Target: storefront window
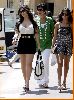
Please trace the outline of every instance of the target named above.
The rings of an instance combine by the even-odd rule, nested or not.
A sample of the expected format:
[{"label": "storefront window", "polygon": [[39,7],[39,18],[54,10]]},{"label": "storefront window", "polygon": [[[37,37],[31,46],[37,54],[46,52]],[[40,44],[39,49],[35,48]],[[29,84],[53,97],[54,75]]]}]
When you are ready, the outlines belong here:
[{"label": "storefront window", "polygon": [[14,32],[14,18],[10,16],[4,16],[5,22],[5,32]]},{"label": "storefront window", "polygon": [[13,0],[7,0],[7,8],[13,8]]}]

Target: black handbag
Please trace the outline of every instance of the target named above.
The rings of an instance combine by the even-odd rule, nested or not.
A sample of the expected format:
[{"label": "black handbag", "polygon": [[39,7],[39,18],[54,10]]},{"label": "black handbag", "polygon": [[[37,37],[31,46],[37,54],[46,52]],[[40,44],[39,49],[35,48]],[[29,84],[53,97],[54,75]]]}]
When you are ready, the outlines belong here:
[{"label": "black handbag", "polygon": [[41,51],[39,49],[38,53],[36,63],[34,74],[34,78],[37,80],[39,80],[43,79],[44,75],[44,66],[42,58]]}]

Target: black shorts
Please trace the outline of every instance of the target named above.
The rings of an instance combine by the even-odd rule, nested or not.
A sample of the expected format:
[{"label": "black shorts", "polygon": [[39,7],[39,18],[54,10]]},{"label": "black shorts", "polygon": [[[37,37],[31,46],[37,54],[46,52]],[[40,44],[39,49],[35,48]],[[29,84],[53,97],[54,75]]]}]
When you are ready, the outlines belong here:
[{"label": "black shorts", "polygon": [[20,54],[35,54],[36,52],[36,42],[34,36],[35,35],[21,35],[21,36],[18,43],[17,49],[17,53]]}]

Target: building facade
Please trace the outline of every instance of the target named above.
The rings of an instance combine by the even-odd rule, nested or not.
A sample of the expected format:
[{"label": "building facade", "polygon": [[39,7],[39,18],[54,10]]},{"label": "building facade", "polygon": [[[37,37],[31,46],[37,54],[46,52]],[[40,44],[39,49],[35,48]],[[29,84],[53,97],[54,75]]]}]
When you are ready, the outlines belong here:
[{"label": "building facade", "polygon": [[54,16],[57,16],[60,11],[65,7],[67,7],[71,9],[72,11],[72,0],[0,0],[0,8],[11,8],[15,9],[17,15],[17,12],[20,5],[25,4],[29,5],[30,9],[36,13],[36,8],[37,4],[41,3],[42,2],[47,4],[47,8],[49,11],[50,9]]},{"label": "building facade", "polygon": [[0,8],[10,8],[15,10],[16,14],[17,14],[18,9],[20,6],[20,5],[24,4],[24,0],[0,0]]},{"label": "building facade", "polygon": [[[31,9],[34,9],[32,10],[36,12],[36,8],[37,4],[41,3],[42,2],[46,3],[47,4],[47,8],[49,11],[50,9],[54,16],[57,16],[60,11],[65,7],[68,7],[71,11],[72,9],[72,0],[27,0],[29,1],[28,4]],[[25,1],[26,3],[26,0]],[[32,2],[32,3],[31,4],[31,2]]]}]

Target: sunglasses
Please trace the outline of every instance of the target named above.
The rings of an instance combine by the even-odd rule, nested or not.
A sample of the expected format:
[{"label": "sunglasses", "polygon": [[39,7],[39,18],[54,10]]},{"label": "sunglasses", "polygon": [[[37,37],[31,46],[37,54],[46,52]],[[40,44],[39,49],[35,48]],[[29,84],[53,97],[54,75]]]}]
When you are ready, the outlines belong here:
[{"label": "sunglasses", "polygon": [[65,16],[63,15],[68,16],[68,14],[66,13],[62,13],[62,16]]},{"label": "sunglasses", "polygon": [[36,9],[39,11],[43,11],[43,9]]},{"label": "sunglasses", "polygon": [[21,9],[20,12],[21,13],[27,11],[25,9]]},{"label": "sunglasses", "polygon": [[20,11],[20,13],[25,12],[25,10],[21,10],[23,11]]}]

